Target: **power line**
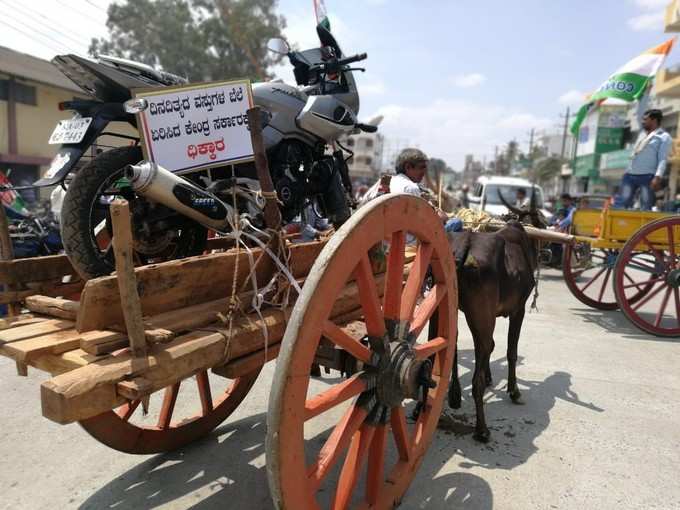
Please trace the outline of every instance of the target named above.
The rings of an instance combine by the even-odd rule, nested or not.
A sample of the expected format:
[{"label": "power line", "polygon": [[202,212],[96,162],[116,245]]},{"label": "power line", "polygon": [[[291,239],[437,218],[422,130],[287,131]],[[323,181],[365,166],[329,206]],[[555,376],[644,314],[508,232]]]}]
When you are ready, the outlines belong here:
[{"label": "power line", "polygon": [[91,0],[85,0],[86,2],[97,9],[106,13],[107,12],[106,9],[105,9],[100,6],[96,4]]},{"label": "power line", "polygon": [[64,49],[57,50],[57,53],[62,53],[65,48],[67,52],[72,51],[70,47],[59,41],[55,39],[51,36],[43,32],[25,24],[24,22],[4,12],[4,15],[20,25],[31,31],[35,34],[26,34],[29,38],[34,39],[35,35],[39,35],[48,40],[55,43]]},{"label": "power line", "polygon": [[[19,13],[31,19],[29,21],[36,23],[45,28],[55,33],[64,38],[68,39],[79,46],[85,48],[89,48],[89,42],[85,42],[78,40],[63,32],[41,21],[36,19],[30,14],[18,8],[7,3],[7,0],[0,0],[4,2],[14,10],[14,12]],[[51,23],[54,21],[52,20],[40,13],[29,8],[30,11]],[[22,6],[20,7],[26,8],[26,6]]]},{"label": "power line", "polygon": [[80,10],[67,3],[62,0],[57,0],[59,4],[60,4],[66,7],[79,15],[83,18],[88,20],[88,21],[96,23],[97,25],[101,25],[105,26],[105,22],[98,20],[93,17],[86,14]]},{"label": "power line", "polygon": [[44,47],[49,49],[57,53],[61,53],[63,51],[60,49],[58,49],[53,46],[44,43],[40,41],[35,39],[33,34],[28,33],[0,19],[0,23],[17,32],[18,32]]}]

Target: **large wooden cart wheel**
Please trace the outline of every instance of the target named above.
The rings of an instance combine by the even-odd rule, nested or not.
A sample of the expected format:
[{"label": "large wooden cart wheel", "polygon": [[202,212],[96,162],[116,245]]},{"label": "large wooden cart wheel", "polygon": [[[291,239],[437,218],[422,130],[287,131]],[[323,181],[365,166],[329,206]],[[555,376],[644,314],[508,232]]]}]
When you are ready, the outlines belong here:
[{"label": "large wooden cart wheel", "polygon": [[[100,442],[114,449],[130,454],[150,454],[171,451],[184,446],[208,434],[228,418],[243,400],[256,380],[260,370],[233,380],[226,379],[212,375],[212,381],[206,370],[150,396],[149,413],[144,413],[144,405],[141,400],[131,401],[116,409],[79,422],[88,433]],[[218,394],[215,399],[213,393]]]},{"label": "large wooden cart wheel", "polygon": [[[426,201],[407,195],[385,195],[363,207],[343,225],[324,248],[308,276],[285,333],[274,379],[268,412],[267,467],[273,500],[278,508],[304,510],[319,508],[393,508],[404,494],[422,461],[438,422],[447,388],[454,354],[457,326],[457,293],[454,261],[440,220]],[[345,379],[310,380],[310,371],[322,336],[356,360],[357,372]],[[363,338],[330,322],[332,307],[355,278],[367,336]],[[373,274],[369,250],[385,240],[389,240],[385,278]],[[415,249],[416,255],[405,282],[405,251]],[[337,424],[319,437],[314,434],[330,421]],[[406,416],[418,415],[410,423]]]},{"label": "large wooden cart wheel", "polygon": [[[668,217],[649,223],[636,232],[627,242],[621,252],[615,271],[615,286],[616,296],[622,311],[638,328],[657,336],[675,337],[680,336],[680,217]],[[644,297],[634,300],[630,297],[642,288],[647,288]]]},{"label": "large wooden cart wheel", "polygon": [[614,310],[619,308],[614,295],[611,276],[614,269],[618,251],[609,249],[605,250],[591,247],[588,243],[578,243],[574,245],[564,244],[562,266],[565,283],[573,295],[581,302],[593,308],[604,310]]},{"label": "large wooden cart wheel", "polygon": [[[615,295],[613,274],[618,258],[619,250],[594,248],[589,243],[577,243],[573,245],[565,245],[563,253],[563,277],[568,288],[577,299],[590,307],[602,310],[615,310],[620,308]],[[629,300],[634,304],[649,292],[652,286],[651,280],[653,276],[649,275],[646,282],[643,278],[638,282],[639,286],[629,293]],[[635,254],[634,258],[642,256],[639,254]]]}]

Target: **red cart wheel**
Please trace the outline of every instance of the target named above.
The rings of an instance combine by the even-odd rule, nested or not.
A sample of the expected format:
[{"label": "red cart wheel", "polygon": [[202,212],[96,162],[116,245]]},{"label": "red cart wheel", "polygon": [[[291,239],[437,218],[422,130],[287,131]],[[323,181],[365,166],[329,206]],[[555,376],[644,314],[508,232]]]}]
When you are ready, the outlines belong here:
[{"label": "red cart wheel", "polygon": [[[627,242],[621,252],[615,271],[615,288],[617,300],[624,314],[640,329],[658,336],[676,337],[680,335],[680,217],[668,217],[649,223],[636,232]],[[632,299],[642,288],[645,292],[642,298]]]},{"label": "red cart wheel", "polygon": [[578,243],[574,245],[564,245],[563,252],[563,275],[567,286],[573,295],[581,302],[593,308],[604,310],[614,310],[618,308],[611,281],[611,275],[613,271],[618,253],[617,250],[605,250],[593,248],[587,243]]},{"label": "red cart wheel", "polygon": [[[230,416],[245,397],[259,374],[259,370],[249,375],[238,378],[232,381],[214,375],[212,385],[207,370],[198,373],[194,378],[186,379],[151,395],[149,405],[150,413],[144,414],[141,400],[132,401],[112,411],[78,422],[89,434],[100,442],[114,449],[130,454],[148,454],[166,452],[182,447],[208,434]],[[219,388],[219,398],[213,398],[211,394],[216,393]],[[173,415],[184,415],[185,418],[173,419]],[[196,410],[199,406],[200,399],[200,412],[196,415]],[[195,379],[194,384],[190,386],[191,379]]]},{"label": "red cart wheel", "polygon": [[[457,293],[454,260],[439,218],[424,200],[406,195],[387,195],[368,203],[346,222],[326,245],[310,272],[286,330],[272,386],[268,415],[267,466],[272,497],[278,508],[302,510],[321,508],[345,509],[349,507],[391,509],[400,501],[422,461],[438,422],[449,380],[457,330]],[[343,380],[310,380],[310,371],[322,336],[356,360],[357,372]],[[355,278],[367,333],[363,339],[328,320],[339,294]],[[381,302],[368,251],[386,239],[390,241],[383,297]],[[417,242],[417,252],[406,282],[403,286],[406,243]],[[321,437],[312,436],[330,420],[338,423]],[[415,409],[420,412],[412,425],[405,417]],[[428,335],[419,334],[429,324]]]}]

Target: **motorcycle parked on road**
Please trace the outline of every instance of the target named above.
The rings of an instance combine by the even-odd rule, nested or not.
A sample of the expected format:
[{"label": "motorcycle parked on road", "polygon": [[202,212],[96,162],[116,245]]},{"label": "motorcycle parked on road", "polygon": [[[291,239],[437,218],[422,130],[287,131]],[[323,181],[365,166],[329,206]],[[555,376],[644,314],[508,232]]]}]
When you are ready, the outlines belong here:
[{"label": "motorcycle parked on road", "polygon": [[[247,214],[254,228],[263,228],[263,205],[254,163],[243,163],[230,167],[201,170],[180,176],[149,162],[142,162],[142,150],[136,144],[103,152],[78,171],[68,187],[61,213],[61,229],[65,250],[77,271],[85,278],[109,274],[114,268],[109,205],[116,196],[130,201],[136,257],[142,262],[178,258],[199,253],[205,248],[207,228],[229,233],[234,210]],[[336,40],[328,30],[319,24],[317,31],[321,47],[302,51],[292,51],[281,38],[270,41],[269,48],[287,56],[294,69],[297,87],[277,81],[253,84],[253,102],[263,110],[263,136],[271,173],[284,222],[291,221],[312,202],[337,228],[351,213],[351,186],[344,153],[334,145],[340,136],[362,130],[372,132],[378,128],[358,123],[359,95],[350,64],[366,58],[366,54],[345,58]],[[124,121],[136,127],[135,115],[148,106],[144,100],[132,99],[131,88],[183,85],[187,80],[139,63],[117,58],[101,56],[95,61],[73,55],[56,56],[53,62],[64,74],[97,99],[64,102],[61,107],[75,112],[75,118],[60,123],[51,138],[51,143],[61,143],[61,147],[45,177],[35,184],[41,186],[58,184],[73,170],[84,153],[101,135],[126,136],[104,131],[111,121]],[[181,189],[191,197],[179,205],[176,192]],[[215,207],[206,214],[206,201]]]}]

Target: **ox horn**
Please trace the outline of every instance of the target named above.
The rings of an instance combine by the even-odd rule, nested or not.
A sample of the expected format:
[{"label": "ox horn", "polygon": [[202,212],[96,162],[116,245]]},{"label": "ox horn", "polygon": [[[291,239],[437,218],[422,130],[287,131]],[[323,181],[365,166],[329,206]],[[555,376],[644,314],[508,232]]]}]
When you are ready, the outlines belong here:
[{"label": "ox horn", "polygon": [[504,206],[508,208],[509,210],[520,218],[522,218],[525,214],[526,216],[526,211],[522,211],[522,210],[511,205],[508,202],[505,198],[499,188],[499,190],[497,191],[500,199]]},{"label": "ox horn", "polygon": [[537,210],[536,197],[536,187],[533,183],[532,186],[532,191],[530,201],[530,213],[535,214]]}]

